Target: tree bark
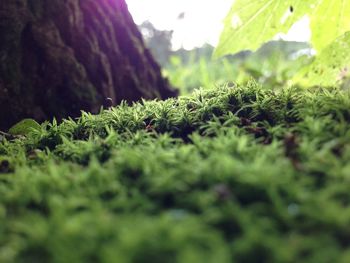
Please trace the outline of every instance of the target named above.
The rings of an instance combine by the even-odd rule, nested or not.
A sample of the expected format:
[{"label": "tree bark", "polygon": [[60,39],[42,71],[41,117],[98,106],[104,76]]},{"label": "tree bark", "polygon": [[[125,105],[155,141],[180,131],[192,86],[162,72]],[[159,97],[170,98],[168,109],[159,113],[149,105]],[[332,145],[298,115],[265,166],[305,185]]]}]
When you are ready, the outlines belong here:
[{"label": "tree bark", "polygon": [[80,110],[95,112],[101,107],[112,101],[114,105],[124,100],[129,101],[135,101],[141,99],[165,98],[176,96],[176,92],[171,88],[167,80],[163,78],[159,67],[144,44],[141,35],[128,11],[125,0],[1,0],[0,9],[0,129],[5,129],[21,119],[29,117],[40,121],[54,117],[59,119],[69,116],[74,117],[80,114]]}]

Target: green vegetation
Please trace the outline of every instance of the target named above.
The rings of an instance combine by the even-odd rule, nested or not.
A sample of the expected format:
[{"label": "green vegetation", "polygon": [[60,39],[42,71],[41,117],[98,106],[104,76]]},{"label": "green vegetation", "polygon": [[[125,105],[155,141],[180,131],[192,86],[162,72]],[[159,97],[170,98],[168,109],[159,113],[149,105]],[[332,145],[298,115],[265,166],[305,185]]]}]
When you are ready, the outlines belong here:
[{"label": "green vegetation", "polygon": [[253,78],[266,89],[280,89],[290,85],[292,80],[297,72],[306,65],[310,63],[310,48],[308,44],[297,42],[271,41],[252,53],[247,51],[238,53],[233,56],[229,56],[216,60],[211,59],[213,48],[207,45],[188,51],[181,51],[173,52],[169,62],[165,67],[163,71],[173,85],[180,88],[181,94],[188,94],[198,87],[205,89],[209,89],[215,86],[220,86],[226,83],[236,83],[245,85]]},{"label": "green vegetation", "polygon": [[9,141],[4,135],[0,139],[0,262],[224,262],[350,262],[350,211],[349,207],[350,193],[350,93],[334,89],[305,90],[294,88],[271,91],[251,82],[244,86],[232,85],[206,91],[197,91],[191,96],[163,101],[146,101],[129,106],[125,104],[93,115],[84,112],[78,120],[69,119],[60,123],[43,123],[40,130],[34,129],[26,136]]},{"label": "green vegetation", "polygon": [[[339,85],[340,80],[344,80],[344,69],[346,69],[346,77],[349,77],[348,71],[349,65],[350,15],[350,2],[343,0],[306,0],[284,1],[277,0],[261,1],[237,0],[234,3],[225,20],[225,26],[220,38],[220,42],[215,51],[215,56],[217,57],[238,52],[245,49],[256,50],[264,43],[272,39],[277,33],[287,33],[292,26],[303,17],[307,17],[310,21],[310,28],[312,33],[311,40],[311,45],[318,53],[314,62],[309,65],[301,72],[303,77],[307,79],[307,86],[314,86]],[[300,76],[294,80],[297,84],[300,79]]]}]

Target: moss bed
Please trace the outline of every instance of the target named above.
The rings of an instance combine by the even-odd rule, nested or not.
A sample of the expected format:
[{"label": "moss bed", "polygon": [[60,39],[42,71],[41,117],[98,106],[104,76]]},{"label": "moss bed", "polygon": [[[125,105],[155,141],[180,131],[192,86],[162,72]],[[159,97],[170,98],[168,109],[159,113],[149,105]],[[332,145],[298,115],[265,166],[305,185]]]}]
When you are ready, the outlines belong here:
[{"label": "moss bed", "polygon": [[296,88],[279,91],[266,90],[252,83],[245,86],[222,87],[208,91],[197,91],[190,96],[162,101],[145,101],[129,106],[125,104],[93,115],[85,113],[77,120],[68,119],[59,124],[55,122],[42,124],[41,131],[34,131],[25,137],[10,141],[2,137],[0,144],[0,262],[127,262],[292,262],[350,262],[350,96],[348,92],[335,89],[304,90]]}]

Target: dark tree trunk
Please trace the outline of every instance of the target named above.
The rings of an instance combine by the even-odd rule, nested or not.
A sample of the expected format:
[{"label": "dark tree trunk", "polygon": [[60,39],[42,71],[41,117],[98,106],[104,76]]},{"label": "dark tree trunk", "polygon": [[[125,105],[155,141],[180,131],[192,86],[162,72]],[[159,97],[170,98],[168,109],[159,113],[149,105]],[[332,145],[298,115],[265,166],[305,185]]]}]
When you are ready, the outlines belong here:
[{"label": "dark tree trunk", "polygon": [[133,101],[141,99],[164,98],[175,96],[176,92],[170,87],[166,79],[162,78],[160,68],[145,47],[141,36],[128,11],[125,0],[0,0],[0,129],[4,129],[24,118],[29,117],[34,118],[40,121],[54,116],[58,119],[69,116],[77,116],[81,110],[96,111],[105,104],[107,98],[111,98],[115,105],[122,100]]}]

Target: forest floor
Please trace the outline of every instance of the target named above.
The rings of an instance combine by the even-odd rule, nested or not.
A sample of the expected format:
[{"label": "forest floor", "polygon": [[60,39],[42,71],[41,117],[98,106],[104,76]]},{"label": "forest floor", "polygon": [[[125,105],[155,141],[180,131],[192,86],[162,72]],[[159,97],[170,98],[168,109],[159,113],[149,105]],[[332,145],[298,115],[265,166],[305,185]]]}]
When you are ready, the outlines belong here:
[{"label": "forest floor", "polygon": [[350,96],[348,92],[327,89],[307,90],[292,88],[279,91],[265,90],[253,83],[243,86],[228,86],[206,91],[197,91],[191,95],[164,101],[146,101],[129,106],[125,104],[94,115],[85,113],[78,119],[43,124],[40,130],[33,131],[25,137],[10,141],[3,138],[0,143],[0,262],[213,262],[217,263],[226,262],[350,262]]}]

